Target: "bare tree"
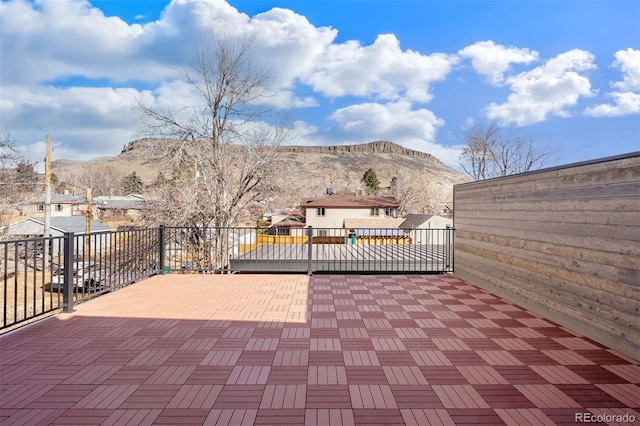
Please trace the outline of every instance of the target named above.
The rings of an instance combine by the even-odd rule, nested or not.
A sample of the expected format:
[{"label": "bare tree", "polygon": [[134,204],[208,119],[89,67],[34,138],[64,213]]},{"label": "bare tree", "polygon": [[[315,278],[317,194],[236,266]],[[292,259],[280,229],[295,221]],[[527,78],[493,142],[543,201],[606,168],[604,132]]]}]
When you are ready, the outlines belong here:
[{"label": "bare tree", "polygon": [[[252,60],[253,46],[249,39],[234,44],[221,41],[213,49],[199,48],[195,67],[182,72],[184,79],[197,95],[201,103],[170,109],[160,109],[138,101],[137,108],[143,120],[142,131],[150,136],[164,140],[166,170],[170,170],[173,178],[168,190],[183,213],[177,217],[160,214],[162,219],[174,224],[227,227],[236,223],[249,204],[260,199],[266,176],[275,159],[275,146],[282,141],[284,134],[264,104],[264,97],[268,96],[269,71],[254,65]],[[176,207],[166,206],[169,212]]]},{"label": "bare tree", "polygon": [[15,214],[30,196],[34,194],[38,187],[37,175],[34,168],[34,164],[24,158],[17,149],[17,142],[10,133],[4,130],[0,130],[0,226],[5,226],[11,216]]},{"label": "bare tree", "polygon": [[73,167],[58,171],[55,176],[58,181],[56,185],[56,191],[67,190],[74,195],[85,196],[87,188],[91,188],[93,196],[98,196],[111,195],[115,193],[119,193],[122,186],[122,176],[115,168],[108,165],[83,164],[79,163]]},{"label": "bare tree", "polygon": [[[155,196],[151,200],[152,221],[178,226],[187,226],[194,231],[189,238],[202,244],[206,227],[212,226],[221,229],[236,225],[258,203],[271,193],[268,175],[275,168],[276,148],[287,134],[279,119],[284,115],[273,113],[267,108],[264,98],[269,95],[270,74],[268,70],[255,65],[253,61],[253,44],[250,39],[235,43],[220,41],[212,48],[199,48],[193,69],[183,70],[182,76],[196,95],[199,104],[166,109],[151,106],[139,100],[136,107],[142,118],[142,133],[163,143],[165,170],[172,172],[165,185],[157,185]],[[225,239],[221,231],[215,238]]]},{"label": "bare tree", "polygon": [[419,199],[421,194],[425,191],[424,187],[417,182],[405,173],[399,173],[398,175],[392,177],[388,192],[391,196],[395,197],[399,204],[398,213],[401,217],[413,210]]},{"label": "bare tree", "polygon": [[547,147],[537,145],[533,139],[523,137],[510,130],[506,132],[495,123],[490,123],[486,128],[482,125],[474,126],[465,136],[466,145],[459,158],[459,163],[465,172],[475,180],[480,180],[520,173],[541,168],[552,155],[552,150]]}]

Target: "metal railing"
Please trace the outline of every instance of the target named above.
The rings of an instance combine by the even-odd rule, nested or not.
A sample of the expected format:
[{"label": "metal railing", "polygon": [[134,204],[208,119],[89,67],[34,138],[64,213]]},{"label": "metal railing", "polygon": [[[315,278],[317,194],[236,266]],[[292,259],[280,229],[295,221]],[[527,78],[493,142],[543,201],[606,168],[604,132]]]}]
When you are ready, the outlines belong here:
[{"label": "metal railing", "polygon": [[310,274],[319,272],[437,273],[452,272],[454,267],[453,246],[453,229],[428,229],[368,228],[364,229],[318,228],[264,229],[260,228],[162,227],[156,228],[143,228],[76,235],[70,233],[55,237],[0,241],[0,274],[3,278],[2,301],[2,329],[26,322],[43,315],[60,310],[71,312],[75,304],[118,289],[155,274],[168,273],[292,272]]},{"label": "metal railing", "polygon": [[[46,290],[46,285],[52,281],[54,270],[50,265],[57,265],[62,263],[64,241],[63,237],[23,239],[10,241],[0,241],[0,269],[4,284],[2,291],[2,328],[17,324],[56,310],[62,306],[62,294]],[[43,256],[48,252],[50,256]]]},{"label": "metal railing", "polygon": [[454,266],[453,249],[453,229],[422,229],[376,228],[356,229],[332,228],[296,228],[281,229],[231,228],[165,228],[165,271],[206,273],[225,272],[295,272],[299,273],[336,272],[440,273],[453,271]]},{"label": "metal railing", "polygon": [[71,313],[75,304],[118,289],[159,272],[161,250],[159,246],[161,235],[158,228],[146,228],[118,231],[112,231],[93,233],[87,236],[67,233],[62,236],[34,238],[8,241],[0,241],[0,275],[3,279],[2,298],[0,302],[2,309],[1,329],[17,325],[49,313],[63,310]]}]

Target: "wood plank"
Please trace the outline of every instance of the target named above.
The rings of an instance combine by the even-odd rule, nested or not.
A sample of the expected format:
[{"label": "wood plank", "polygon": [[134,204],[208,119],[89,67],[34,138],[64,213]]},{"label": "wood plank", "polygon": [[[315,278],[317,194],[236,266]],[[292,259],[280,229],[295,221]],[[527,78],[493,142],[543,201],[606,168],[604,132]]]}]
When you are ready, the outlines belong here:
[{"label": "wood plank", "polygon": [[[527,257],[520,257],[497,253],[482,249],[469,250],[468,246],[460,248],[459,257],[463,253],[475,255],[494,262],[493,265],[506,266],[512,266],[522,280],[527,283],[537,282],[540,291],[565,291],[572,300],[566,303],[573,302],[577,297],[582,301],[588,301],[595,305],[609,306],[613,309],[633,315],[638,315],[640,304],[640,292],[637,284],[631,285],[607,279],[591,279],[591,275],[587,273],[578,273],[565,271],[558,267],[543,268],[538,262]],[[458,264],[458,268],[466,266]]]},{"label": "wood plank", "polygon": [[[497,274],[495,269],[485,270],[476,266],[472,271],[468,271],[457,274],[461,278],[466,277],[476,282],[478,286],[534,312],[586,335],[594,340],[608,345],[613,341],[617,347],[624,346],[628,349],[634,346],[638,347],[640,343],[637,338],[638,328],[612,319],[614,317],[605,315],[601,316],[586,313],[585,307],[578,307],[565,304],[554,299],[549,299],[535,291],[530,291],[522,288],[517,292],[513,292],[509,286],[509,280],[504,278],[496,279]],[[633,350],[626,353],[634,354]]]},{"label": "wood plank", "polygon": [[544,231],[544,227],[540,226],[538,231],[531,231],[512,229],[502,229],[501,227],[473,226],[466,226],[463,224],[455,232],[475,232],[481,234],[494,234],[501,237],[535,241],[569,246],[578,248],[585,247],[623,255],[628,259],[632,259],[635,257],[640,257],[640,246],[637,242],[628,240],[618,240],[611,238],[607,238],[587,236],[576,236],[568,234],[558,234]]},{"label": "wood plank", "polygon": [[571,246],[560,243],[545,242],[508,237],[461,230],[456,230],[455,235],[455,243],[472,244],[480,244],[484,243],[500,245],[504,250],[521,249],[556,256],[561,259],[579,259],[584,262],[588,262],[597,266],[600,265],[618,268],[619,272],[624,274],[623,270],[632,267],[633,259],[627,256],[622,256],[616,252],[610,252],[594,249],[590,246],[578,247]]},{"label": "wood plank", "polygon": [[483,243],[479,244],[474,241],[459,241],[457,245],[458,253],[465,252],[481,255],[491,259],[527,269],[542,272],[548,275],[553,275],[568,281],[597,290],[606,291],[615,291],[627,297],[640,301],[640,283],[637,276],[622,280],[620,276],[622,268],[580,260],[579,255],[575,257],[560,257],[551,253],[547,254],[515,247],[504,250],[502,246]]},{"label": "wood plank", "polygon": [[457,205],[454,220],[460,219],[464,213],[473,212],[522,211],[536,211],[559,212],[563,213],[569,211],[600,212],[616,212],[620,211],[633,212],[640,212],[640,195],[635,197],[605,197],[592,199],[588,198],[578,199],[538,200],[536,201],[520,201],[508,203],[497,203],[476,202],[472,199],[465,200],[459,209]]},{"label": "wood plank", "polygon": [[[636,241],[640,241],[640,226],[628,226],[624,225],[616,226],[592,224],[551,222],[528,220],[512,220],[508,221],[490,218],[480,218],[476,219],[470,219],[469,226],[475,226],[499,228],[510,230],[533,231],[538,231],[543,230],[548,233],[585,237],[594,237],[617,241],[621,240]],[[464,229],[465,222],[456,225]]]},{"label": "wood plank", "polygon": [[[636,197],[640,192],[640,183],[636,182],[622,183],[608,185],[604,184],[586,187],[549,189],[543,190],[534,190],[518,192],[502,192],[497,188],[492,191],[487,191],[485,194],[472,197],[474,203],[482,202],[489,203],[506,203],[526,201],[534,201],[595,198],[630,197]],[[464,198],[465,193],[459,192],[454,199],[454,204],[456,208],[467,203],[470,198]]]},{"label": "wood plank", "polygon": [[[502,245],[474,240],[458,239],[457,244],[457,250],[475,253],[485,250],[494,259],[501,255],[513,257],[535,262],[535,270],[543,272],[556,274],[564,278],[574,275],[584,275],[591,278],[579,281],[583,284],[592,285],[596,288],[611,287],[611,284],[601,284],[605,282],[613,282],[619,285],[615,290],[622,291],[626,288],[635,287],[633,293],[640,289],[640,276],[624,275],[628,269],[638,271],[638,267],[631,269],[632,265],[625,265],[621,267],[582,260],[582,253],[580,249],[565,252],[565,256],[559,256],[555,253],[545,253],[510,245],[507,251]],[[638,264],[638,259],[626,259],[629,263],[634,261]],[[635,296],[640,298],[640,293]]]},{"label": "wood plank", "polygon": [[581,183],[585,186],[590,186],[599,181],[615,183],[633,181],[638,181],[640,166],[640,156],[620,160],[566,168],[512,176],[499,179],[474,182],[456,185],[456,190],[467,191],[468,196],[481,194],[483,190],[490,190],[499,186],[507,191],[516,186],[536,181],[541,182],[557,182],[558,186],[571,186],[572,182]]},{"label": "wood plank", "polygon": [[575,204],[572,204],[573,208],[567,210],[550,212],[542,209],[539,206],[532,210],[517,210],[513,209],[505,210],[491,210],[487,211],[475,210],[468,210],[456,211],[456,218],[458,223],[473,223],[474,220],[491,218],[490,219],[505,221],[521,221],[523,220],[550,223],[582,224],[593,225],[624,226],[636,227],[640,217],[640,211],[611,211],[604,215],[601,211],[587,211],[579,210]]}]

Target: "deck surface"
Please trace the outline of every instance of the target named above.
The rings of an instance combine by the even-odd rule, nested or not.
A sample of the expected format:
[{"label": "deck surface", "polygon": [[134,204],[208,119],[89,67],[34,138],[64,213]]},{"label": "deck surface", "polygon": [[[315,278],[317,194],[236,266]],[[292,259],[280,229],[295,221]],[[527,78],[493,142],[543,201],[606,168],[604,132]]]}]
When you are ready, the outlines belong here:
[{"label": "deck surface", "polygon": [[[446,257],[445,245],[399,244],[313,244],[311,247],[312,271],[352,272],[442,272],[450,270],[452,256]],[[231,261],[231,269],[237,271],[276,271],[280,272],[291,271],[300,272],[308,270],[309,248],[308,244],[266,244],[248,252],[234,257]]]},{"label": "deck surface", "polygon": [[628,415],[640,419],[640,362],[615,352],[448,275],[169,275],[150,278],[114,293],[77,306],[75,313],[56,316],[0,337],[0,425],[73,424],[141,425],[146,424],[287,424],[326,425],[403,424],[415,425],[488,424],[575,424],[576,415]]}]

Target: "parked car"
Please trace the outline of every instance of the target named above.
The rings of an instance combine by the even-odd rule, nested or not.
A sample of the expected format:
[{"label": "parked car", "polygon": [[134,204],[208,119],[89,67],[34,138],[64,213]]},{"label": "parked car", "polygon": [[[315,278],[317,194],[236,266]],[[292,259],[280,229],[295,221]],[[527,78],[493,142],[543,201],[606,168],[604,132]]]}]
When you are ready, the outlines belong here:
[{"label": "parked car", "polygon": [[[100,287],[100,283],[106,278],[106,271],[101,268],[99,264],[92,262],[74,262],[73,267],[72,281],[73,283],[74,291],[89,291],[97,289]],[[53,274],[51,285],[51,290],[62,290],[64,283],[64,268],[58,268]]]}]

